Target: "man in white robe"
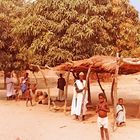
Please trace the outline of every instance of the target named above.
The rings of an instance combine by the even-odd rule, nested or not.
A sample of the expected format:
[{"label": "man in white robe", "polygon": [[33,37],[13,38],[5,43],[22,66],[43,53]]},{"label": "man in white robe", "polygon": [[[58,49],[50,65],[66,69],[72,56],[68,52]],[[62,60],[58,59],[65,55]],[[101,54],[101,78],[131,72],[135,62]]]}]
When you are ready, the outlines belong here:
[{"label": "man in white robe", "polygon": [[74,86],[75,86],[74,88],[74,92],[72,102],[71,111],[71,115],[75,115],[76,119],[79,117],[81,117],[82,121],[83,120],[87,110],[86,104],[88,103],[88,95],[85,91],[86,89],[85,85],[86,87],[86,82],[87,81],[83,80],[84,76],[84,74],[82,71],[79,75],[79,80],[76,80]]}]

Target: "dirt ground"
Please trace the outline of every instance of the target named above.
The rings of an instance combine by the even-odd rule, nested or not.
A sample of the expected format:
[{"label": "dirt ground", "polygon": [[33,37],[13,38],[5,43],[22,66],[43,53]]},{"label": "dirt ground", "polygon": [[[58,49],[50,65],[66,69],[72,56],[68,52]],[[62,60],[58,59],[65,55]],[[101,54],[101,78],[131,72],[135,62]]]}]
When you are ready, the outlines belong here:
[{"label": "dirt ground", "polygon": [[[5,98],[5,90],[0,90],[0,114],[1,112],[0,119],[0,140],[56,140],[60,139],[61,140],[100,140],[100,135],[99,130],[96,123],[97,115],[95,112],[94,107],[97,102],[97,96],[99,92],[101,92],[99,87],[97,83],[93,83],[91,87],[92,101],[92,106],[88,110],[85,121],[81,122],[74,120],[70,113],[69,106],[66,116],[63,112],[63,107],[59,110],[48,110],[48,105],[41,105],[37,104],[32,107],[25,107],[25,101],[7,101]],[[125,103],[127,115],[127,122],[125,127],[119,128],[114,132],[112,131],[113,113],[112,108],[110,105],[111,110],[109,114],[109,121],[110,123],[109,128],[110,136],[111,140],[120,140],[118,139],[127,140],[139,140],[140,132],[140,118],[136,118],[138,111],[140,96],[139,92],[140,90],[139,75],[133,75],[131,76],[123,76],[119,78],[118,89],[118,96],[125,98]],[[110,83],[106,83],[102,85],[106,92],[109,100],[110,99],[110,87],[111,87]],[[71,99],[73,88],[72,86],[69,86],[68,100],[71,101]],[[58,89],[55,88],[51,89],[51,96],[57,96],[57,90]],[[59,108],[61,103],[56,103]],[[111,103],[108,99],[109,104]]]},{"label": "dirt ground", "polygon": [[[0,140],[48,140],[46,139],[55,140],[59,140],[57,139],[66,140],[100,140],[100,138],[99,131],[97,126],[96,121],[97,116],[94,111],[88,111],[86,118],[86,121],[82,122],[76,121],[70,116],[70,112],[67,112],[67,115],[64,115],[64,113],[60,111],[55,112],[53,111],[48,111],[47,105],[38,105],[31,107],[26,107],[24,101],[14,102],[16,101],[9,101],[1,100],[0,103],[0,113],[1,111],[0,120]],[[118,128],[115,132],[112,132],[111,126],[112,118],[112,113],[109,114],[110,128],[109,126],[111,140],[116,140],[120,139],[127,140],[139,140],[140,130],[140,120],[135,118],[131,118],[127,119],[127,126],[122,128]]]}]

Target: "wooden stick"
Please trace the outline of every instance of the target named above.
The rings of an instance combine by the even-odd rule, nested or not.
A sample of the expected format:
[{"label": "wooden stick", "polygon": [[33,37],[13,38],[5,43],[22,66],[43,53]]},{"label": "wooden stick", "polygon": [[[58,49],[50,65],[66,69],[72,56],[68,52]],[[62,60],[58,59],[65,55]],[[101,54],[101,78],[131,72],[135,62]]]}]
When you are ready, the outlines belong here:
[{"label": "wooden stick", "polygon": [[46,87],[48,90],[48,109],[50,109],[51,100],[50,93],[50,87],[48,87],[48,84],[45,76],[39,65],[37,65],[37,66],[43,77]]},{"label": "wooden stick", "polygon": [[[91,67],[92,67],[91,65],[88,69],[87,76],[86,74],[86,78],[85,89],[86,87],[87,89],[88,83],[88,79],[91,71]],[[81,114],[83,115],[84,102],[86,93],[86,89],[84,91],[83,98],[82,105],[81,109],[82,107]]]},{"label": "wooden stick", "polygon": [[113,106],[114,104],[114,98],[113,96],[114,92],[113,94],[114,88],[115,79],[113,78],[112,84],[111,87],[111,101]]},{"label": "wooden stick", "polygon": [[96,71],[97,81],[102,91],[105,96],[107,102],[107,98],[105,92],[105,91],[102,86],[100,80],[98,73]]},{"label": "wooden stick", "polygon": [[65,96],[64,108],[64,112],[66,115],[67,107],[67,100],[68,88],[69,78],[70,74],[70,70],[69,69],[67,76],[66,83]]},{"label": "wooden stick", "polygon": [[88,76],[88,81],[87,85],[88,89],[88,103],[91,104],[92,103],[91,100],[91,96],[90,87],[90,83],[89,78]]},{"label": "wooden stick", "polygon": [[50,109],[51,102],[50,93],[50,88],[48,86],[48,109]]},{"label": "wooden stick", "polygon": [[35,78],[36,84],[38,84],[37,78],[35,74],[35,72],[32,72]]},{"label": "wooden stick", "polygon": [[138,112],[136,116],[136,118],[139,118],[140,114],[140,104],[139,102]]},{"label": "wooden stick", "polygon": [[43,77],[46,87],[48,87],[48,84],[45,76],[39,65],[36,65],[41,73]]},{"label": "wooden stick", "polygon": [[118,100],[117,96],[117,92],[118,80],[119,64],[119,59],[117,58],[119,58],[117,53],[116,61],[116,65],[115,74],[114,81],[115,79],[114,84],[114,93],[113,91],[114,95],[113,93],[114,97],[114,110],[113,108],[114,112],[114,117],[113,130],[114,132],[116,129],[116,112],[117,98]]}]

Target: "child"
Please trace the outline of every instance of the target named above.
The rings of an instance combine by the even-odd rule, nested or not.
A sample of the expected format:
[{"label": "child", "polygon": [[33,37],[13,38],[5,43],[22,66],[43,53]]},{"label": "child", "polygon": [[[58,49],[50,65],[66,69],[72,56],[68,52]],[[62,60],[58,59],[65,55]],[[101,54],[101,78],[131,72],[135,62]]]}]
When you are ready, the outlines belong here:
[{"label": "child", "polygon": [[28,106],[28,101],[30,101],[31,105],[32,106],[33,106],[32,103],[32,98],[30,88],[30,84],[28,84],[27,87],[27,89],[25,93],[26,99],[26,106]]},{"label": "child", "polygon": [[118,127],[126,125],[125,124],[126,118],[125,114],[126,114],[125,108],[123,104],[123,98],[119,98],[118,101],[118,103],[116,107],[116,123]]},{"label": "child", "polygon": [[[106,140],[109,140],[108,125],[108,120],[107,113],[109,112],[109,108],[106,101],[105,97],[103,93],[101,93],[98,95],[99,101],[99,102],[96,108],[96,112],[98,113],[98,117],[97,122],[100,129],[101,139],[104,140],[105,138],[104,137],[106,136]],[[105,132],[105,136],[104,135]]]}]

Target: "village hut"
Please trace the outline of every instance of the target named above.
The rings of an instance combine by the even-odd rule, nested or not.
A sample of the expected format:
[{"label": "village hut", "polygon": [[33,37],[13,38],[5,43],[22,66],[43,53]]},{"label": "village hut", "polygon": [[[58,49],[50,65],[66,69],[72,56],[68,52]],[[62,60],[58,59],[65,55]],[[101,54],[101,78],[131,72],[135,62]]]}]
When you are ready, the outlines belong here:
[{"label": "village hut", "polygon": [[[58,71],[68,71],[68,73],[73,72],[78,73],[82,71],[82,72],[87,73],[86,78],[86,82],[88,79],[91,71],[96,73],[97,77],[97,80],[101,89],[105,95],[105,92],[101,85],[98,73],[110,73],[114,75],[113,78],[111,93],[112,101],[114,105],[114,117],[115,115],[115,109],[117,102],[117,84],[118,74],[131,74],[135,73],[140,72],[140,59],[138,58],[126,58],[116,57],[106,56],[102,56],[96,55],[98,56],[94,56],[88,59],[87,59],[76,61],[67,62],[53,68],[53,70]],[[66,86],[65,101],[65,111],[66,113],[67,95],[67,88]],[[67,82],[68,84],[68,79],[70,78],[67,78]],[[69,74],[68,75],[69,77]]]},{"label": "village hut", "polygon": [[[94,56],[88,59],[81,60],[77,61],[72,61],[64,63],[55,67],[51,68],[47,66],[47,68],[56,72],[61,71],[61,72],[63,71],[68,72],[66,81],[67,81],[65,93],[65,99],[64,108],[64,112],[66,112],[67,104],[67,103],[68,84],[70,72],[75,73],[80,73],[81,71],[85,73],[86,73],[86,80],[87,82],[90,74],[90,72],[95,72],[97,76],[97,80],[101,89],[105,95],[105,92],[101,85],[98,73],[109,73],[114,75],[113,77],[112,84],[111,95],[114,106],[114,114],[115,112],[115,108],[117,101],[117,80],[118,74],[131,74],[135,73],[140,72],[140,59],[138,58],[126,58],[107,56],[102,56],[96,55],[98,56]],[[42,71],[42,68],[36,65],[30,65],[29,69],[36,72],[37,71]],[[46,81],[45,77],[42,72],[42,74],[47,87],[48,85],[48,83]],[[50,90],[48,87],[49,96],[50,98]]]}]

